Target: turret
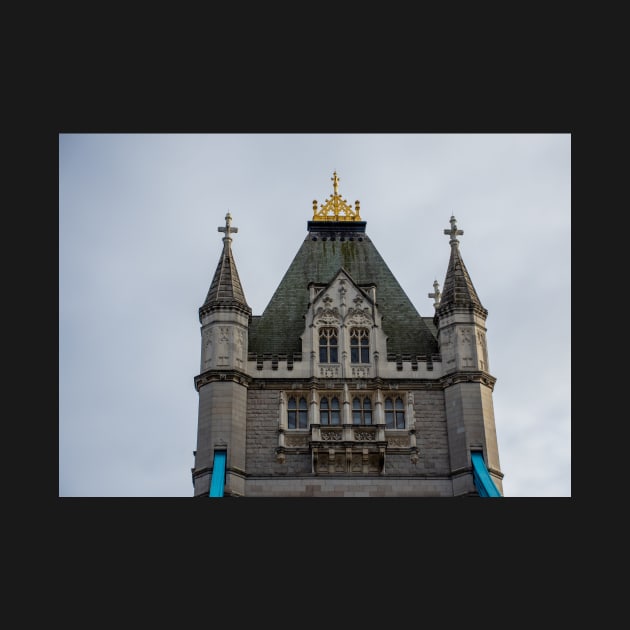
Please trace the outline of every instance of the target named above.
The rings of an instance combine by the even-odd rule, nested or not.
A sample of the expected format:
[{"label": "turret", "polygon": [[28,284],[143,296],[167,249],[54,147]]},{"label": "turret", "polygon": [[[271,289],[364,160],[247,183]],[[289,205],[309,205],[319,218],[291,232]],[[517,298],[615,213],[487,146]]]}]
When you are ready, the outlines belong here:
[{"label": "turret", "polygon": [[229,212],[225,216],[226,224],[217,231],[224,233],[223,250],[205,300],[198,313],[201,326],[201,372],[195,379],[195,386],[199,394],[199,410],[197,444],[195,463],[192,473],[195,496],[238,496],[244,494],[245,444],[245,425],[248,379],[247,373],[248,331],[252,310],[247,304],[231,249],[231,235],[238,232],[238,228],[230,226],[232,218]]},{"label": "turret", "polygon": [[434,321],[438,330],[438,337],[443,366],[442,382],[444,389],[447,420],[447,427],[451,457],[451,471],[454,481],[455,495],[476,493],[473,476],[473,453],[481,452],[491,479],[500,491],[502,475],[500,469],[492,397],[492,393],[496,379],[490,375],[486,339],[486,320],[488,312],[481,303],[460,253],[458,236],[463,235],[463,230],[458,229],[455,217],[450,217],[451,228],[443,232],[450,237],[450,258],[442,292],[438,292],[436,284],[434,293],[428,296],[436,298]]}]

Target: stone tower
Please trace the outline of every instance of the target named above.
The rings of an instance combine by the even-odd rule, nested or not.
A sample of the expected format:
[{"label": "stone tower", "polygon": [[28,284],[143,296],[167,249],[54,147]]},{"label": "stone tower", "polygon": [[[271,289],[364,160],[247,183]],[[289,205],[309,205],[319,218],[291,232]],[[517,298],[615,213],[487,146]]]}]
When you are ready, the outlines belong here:
[{"label": "stone tower", "polygon": [[338,192],[339,178],[333,173],[333,194],[322,204],[313,201],[313,218],[307,222],[307,235],[263,313],[253,317],[244,295],[231,250],[231,215],[226,215],[222,253],[205,301],[199,311],[201,326],[201,372],[194,380],[199,396],[197,446],[192,474],[195,497],[403,497],[502,496],[502,486],[492,400],[495,378],[489,374],[485,327],[487,311],[482,307],[459,251],[455,218],[451,216],[450,256],[442,293],[434,282],[434,316],[421,316],[396,280],[367,233],[357,200],[353,208]]},{"label": "stone tower", "polygon": [[480,453],[495,486],[502,488],[492,396],[495,379],[489,373],[486,331],[487,310],[482,306],[461,256],[457,236],[463,235],[463,231],[457,229],[455,216],[450,217],[451,228],[443,233],[450,236],[451,255],[441,296],[429,295],[436,298],[435,322],[438,330],[438,338],[443,370],[442,382],[449,442],[449,448],[454,494],[467,494],[474,490],[468,471],[471,465],[471,454]]}]

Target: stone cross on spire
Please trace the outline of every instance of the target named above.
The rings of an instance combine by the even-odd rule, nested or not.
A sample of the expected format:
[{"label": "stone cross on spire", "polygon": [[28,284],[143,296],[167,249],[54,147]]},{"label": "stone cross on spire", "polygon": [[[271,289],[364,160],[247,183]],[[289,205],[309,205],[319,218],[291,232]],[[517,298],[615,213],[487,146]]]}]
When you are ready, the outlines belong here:
[{"label": "stone cross on spire", "polygon": [[463,230],[457,230],[456,220],[454,216],[451,216],[450,220],[451,228],[450,230],[444,230],[444,234],[450,235],[450,242],[451,246],[456,244],[459,242],[456,238],[457,235],[462,235],[464,234]]},{"label": "stone cross on spire", "polygon": [[223,239],[224,243],[226,240],[230,241],[232,240],[230,234],[239,232],[237,227],[231,227],[231,222],[232,218],[230,212],[229,214],[229,210],[225,217],[226,223],[225,227],[218,227],[219,232],[225,233],[225,237]]},{"label": "stone cross on spire", "polygon": [[434,290],[435,291],[431,293],[427,293],[429,298],[434,298],[434,306],[436,309],[439,305],[441,293],[439,290],[439,284],[436,279],[433,284]]}]

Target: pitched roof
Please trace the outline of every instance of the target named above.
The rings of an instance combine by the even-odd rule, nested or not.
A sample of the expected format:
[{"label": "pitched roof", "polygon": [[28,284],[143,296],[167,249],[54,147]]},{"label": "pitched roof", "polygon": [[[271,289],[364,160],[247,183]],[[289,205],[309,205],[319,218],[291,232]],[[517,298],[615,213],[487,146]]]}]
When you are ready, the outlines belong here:
[{"label": "pitched roof", "polygon": [[387,345],[388,353],[416,355],[438,353],[437,342],[433,331],[419,314],[366,233],[364,221],[308,221],[308,233],[262,315],[252,318],[249,329],[249,351],[254,353],[291,354],[301,352],[301,336],[305,327],[305,316],[309,302],[309,283],[328,284],[342,267],[358,285],[376,284],[376,303],[383,317],[381,326],[388,337]]}]

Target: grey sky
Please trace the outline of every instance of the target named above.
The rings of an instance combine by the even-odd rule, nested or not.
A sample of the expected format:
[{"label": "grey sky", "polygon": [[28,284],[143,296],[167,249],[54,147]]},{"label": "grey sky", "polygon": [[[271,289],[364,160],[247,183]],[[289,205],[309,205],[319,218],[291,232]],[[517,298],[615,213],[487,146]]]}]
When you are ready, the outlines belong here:
[{"label": "grey sky", "polygon": [[222,249],[220,227],[228,209],[237,228],[232,248],[246,298],[255,315],[261,315],[305,237],[314,199],[321,203],[331,195],[333,170],[339,175],[339,192],[351,205],[358,199],[368,235],[421,315],[433,315],[432,285],[436,278],[442,287],[450,252],[448,230],[450,215],[457,217],[461,253],[483,306],[488,310],[487,331],[490,373],[497,378],[493,399],[505,496],[553,497],[571,496],[571,134],[60,134],[59,149],[59,496],[192,497],[191,467],[196,446],[197,396],[192,379],[199,373],[200,337],[198,310],[206,295]]}]

